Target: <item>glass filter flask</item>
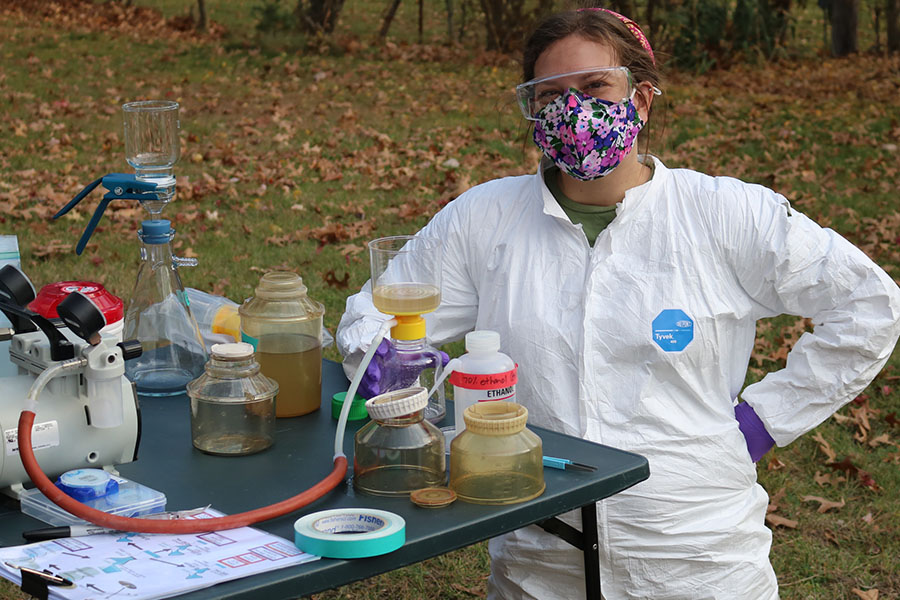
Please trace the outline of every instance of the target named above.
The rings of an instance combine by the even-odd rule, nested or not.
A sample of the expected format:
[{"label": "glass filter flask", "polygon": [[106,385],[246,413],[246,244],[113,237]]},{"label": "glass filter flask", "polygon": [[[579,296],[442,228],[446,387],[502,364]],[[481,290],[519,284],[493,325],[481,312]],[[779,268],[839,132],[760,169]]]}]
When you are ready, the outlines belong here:
[{"label": "glass filter flask", "polygon": [[137,359],[126,361],[126,375],[136,386],[138,393],[145,396],[171,396],[185,393],[187,383],[201,375],[208,358],[200,331],[190,309],[185,290],[178,273],[178,266],[194,266],[196,259],[184,259],[173,256],[171,242],[175,233],[168,220],[145,220],[138,233],[141,243],[141,260],[134,289],[125,312],[124,339],[137,339],[142,343],[143,355]]}]

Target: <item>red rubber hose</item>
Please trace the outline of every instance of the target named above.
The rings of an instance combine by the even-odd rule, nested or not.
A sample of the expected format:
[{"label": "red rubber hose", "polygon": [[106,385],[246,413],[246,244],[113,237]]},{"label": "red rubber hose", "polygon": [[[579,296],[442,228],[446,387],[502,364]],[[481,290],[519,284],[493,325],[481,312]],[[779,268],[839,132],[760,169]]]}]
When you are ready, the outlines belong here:
[{"label": "red rubber hose", "polygon": [[48,479],[39,466],[32,450],[31,432],[35,417],[35,412],[24,410],[20,415],[18,427],[18,438],[19,454],[26,472],[37,487],[48,499],[67,511],[96,525],[115,530],[145,533],[158,533],[179,534],[198,533],[243,527],[290,513],[303,507],[320,498],[333,489],[343,480],[348,468],[346,456],[335,457],[333,471],[325,478],[302,493],[272,505],[233,515],[208,519],[180,519],[172,520],[131,518],[114,515],[89,507],[65,494]]}]

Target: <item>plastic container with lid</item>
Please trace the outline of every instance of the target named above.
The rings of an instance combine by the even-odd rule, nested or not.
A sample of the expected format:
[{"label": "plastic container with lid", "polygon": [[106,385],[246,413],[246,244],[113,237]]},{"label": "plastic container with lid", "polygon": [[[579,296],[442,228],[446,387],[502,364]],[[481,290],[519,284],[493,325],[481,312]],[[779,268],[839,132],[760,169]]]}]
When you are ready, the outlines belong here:
[{"label": "plastic container with lid", "polygon": [[480,504],[512,504],[532,499],[542,494],[545,488],[542,461],[542,442],[538,436],[526,428],[528,409],[516,403],[499,401],[478,403],[468,407],[464,413],[466,429],[452,440],[450,455],[450,474],[449,487],[454,490],[460,500]]},{"label": "plastic container with lid", "polygon": [[275,398],[279,390],[278,384],[261,373],[259,365],[254,358],[252,345],[244,343],[215,344],[203,375],[188,384],[187,392],[191,400],[191,433],[194,447],[206,453],[220,455],[245,455],[261,451],[272,445],[274,439],[275,421]]},{"label": "plastic container with lid", "polygon": [[463,415],[466,408],[480,402],[497,401],[515,402],[517,375],[517,366],[509,356],[500,352],[500,337],[497,332],[488,330],[475,330],[465,335],[466,353],[453,361],[453,370],[448,379],[454,387],[454,397],[455,435],[459,435],[466,427]]},{"label": "plastic container with lid", "polygon": [[280,390],[277,406],[277,417],[292,417],[307,414],[319,409],[321,400],[322,325],[324,306],[308,297],[307,289],[300,276],[294,273],[277,271],[264,274],[255,290],[255,296],[248,299],[239,307],[241,339],[253,346],[262,372],[278,382]]},{"label": "plastic container with lid", "polygon": [[[166,494],[132,481],[109,473],[100,469],[79,469],[63,473],[55,484],[67,494],[94,509],[120,516],[135,517],[164,511],[166,506]],[[21,512],[54,526],[88,524],[85,520],[78,518],[56,505],[37,488],[23,491],[19,496]]]},{"label": "plastic container with lid", "polygon": [[88,297],[103,314],[106,320],[106,326],[100,330],[101,336],[108,336],[122,342],[122,336],[124,321],[124,303],[122,299],[111,293],[100,283],[85,281],[62,281],[43,286],[34,299],[27,308],[48,319],[59,318],[56,308],[71,292],[79,292]]},{"label": "plastic container with lid", "polygon": [[354,487],[359,491],[375,495],[390,496],[407,495],[418,489],[443,485],[446,477],[446,467],[443,436],[439,429],[424,418],[424,411],[427,404],[427,390],[422,387],[412,387],[375,396],[366,402],[366,408],[372,420],[360,429],[355,436],[354,469]]}]

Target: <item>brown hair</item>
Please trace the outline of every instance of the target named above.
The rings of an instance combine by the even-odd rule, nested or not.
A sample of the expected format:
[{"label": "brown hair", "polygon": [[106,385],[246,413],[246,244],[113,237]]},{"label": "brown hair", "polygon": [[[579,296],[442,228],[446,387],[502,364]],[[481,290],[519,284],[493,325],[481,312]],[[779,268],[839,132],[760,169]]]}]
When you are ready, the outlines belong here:
[{"label": "brown hair", "polygon": [[[587,8],[558,13],[548,17],[539,24],[526,41],[523,52],[523,81],[529,81],[534,78],[535,63],[543,52],[556,42],[572,35],[578,35],[586,39],[608,45],[621,66],[627,67],[631,71],[635,83],[648,82],[657,88],[661,87],[661,73],[654,60],[637,38],[617,16],[601,10]],[[649,136],[645,136],[643,147],[649,143]]]}]

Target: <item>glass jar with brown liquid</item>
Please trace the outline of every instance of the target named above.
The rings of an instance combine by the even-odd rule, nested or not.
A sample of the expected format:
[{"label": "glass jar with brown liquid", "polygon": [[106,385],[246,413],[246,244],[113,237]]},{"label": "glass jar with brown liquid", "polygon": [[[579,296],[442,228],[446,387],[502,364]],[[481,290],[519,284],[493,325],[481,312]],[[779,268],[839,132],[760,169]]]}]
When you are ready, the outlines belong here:
[{"label": "glass jar with brown liquid", "polygon": [[191,400],[191,424],[192,440],[194,447],[208,454],[231,456],[251,454],[261,451],[272,445],[275,431],[275,398],[278,393],[278,384],[271,379],[261,374],[259,366],[254,359],[253,348],[245,343],[213,344],[211,356],[201,376],[187,384],[187,393]]},{"label": "glass jar with brown liquid", "polygon": [[324,312],[322,304],[310,298],[300,276],[291,272],[276,271],[263,275],[253,297],[247,299],[239,309],[242,341],[253,344],[262,373],[278,382],[279,392],[276,402],[276,417],[292,417],[307,414],[319,409],[321,402],[322,324]]}]

